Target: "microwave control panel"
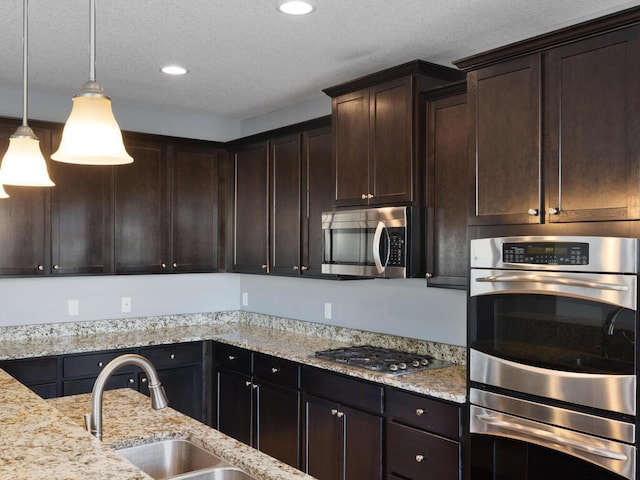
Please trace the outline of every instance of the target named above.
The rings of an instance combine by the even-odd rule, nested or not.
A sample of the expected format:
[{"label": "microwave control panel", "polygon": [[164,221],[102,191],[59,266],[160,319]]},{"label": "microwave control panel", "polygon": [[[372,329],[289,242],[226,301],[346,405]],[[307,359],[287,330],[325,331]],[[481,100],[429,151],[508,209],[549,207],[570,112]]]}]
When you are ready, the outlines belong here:
[{"label": "microwave control panel", "polygon": [[502,260],[504,263],[549,265],[589,265],[589,244],[576,242],[537,242],[525,243],[520,242],[516,243],[503,243]]},{"label": "microwave control panel", "polygon": [[405,228],[388,228],[389,238],[389,254],[387,266],[396,267],[394,266],[405,267]]}]

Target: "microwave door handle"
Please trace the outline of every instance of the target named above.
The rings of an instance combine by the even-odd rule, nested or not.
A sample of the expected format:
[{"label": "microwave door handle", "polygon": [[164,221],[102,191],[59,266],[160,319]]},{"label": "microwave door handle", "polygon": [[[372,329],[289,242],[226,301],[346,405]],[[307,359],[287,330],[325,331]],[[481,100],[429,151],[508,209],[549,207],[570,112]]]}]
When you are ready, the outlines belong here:
[{"label": "microwave door handle", "polygon": [[603,290],[628,291],[628,287],[624,285],[607,283],[570,278],[556,277],[549,277],[537,275],[492,275],[485,277],[477,278],[476,282],[504,283],[515,282],[532,282],[546,284],[551,284],[590,288]]},{"label": "microwave door handle", "polygon": [[538,438],[543,441],[570,447],[583,451],[590,454],[613,460],[622,461],[628,460],[627,455],[596,446],[588,445],[582,442],[563,437],[547,431],[510,421],[502,420],[493,415],[479,414],[475,416],[479,421],[497,429],[498,430],[502,429],[519,433],[523,436],[530,436]]},{"label": "microwave door handle", "polygon": [[386,234],[388,240],[388,233],[386,230],[386,226],[383,221],[379,221],[376,227],[374,235],[372,249],[373,247],[373,257],[376,268],[378,274],[383,274],[387,265],[389,256],[389,240],[387,243],[387,252],[385,252],[384,266],[380,254],[380,246],[383,232]]}]

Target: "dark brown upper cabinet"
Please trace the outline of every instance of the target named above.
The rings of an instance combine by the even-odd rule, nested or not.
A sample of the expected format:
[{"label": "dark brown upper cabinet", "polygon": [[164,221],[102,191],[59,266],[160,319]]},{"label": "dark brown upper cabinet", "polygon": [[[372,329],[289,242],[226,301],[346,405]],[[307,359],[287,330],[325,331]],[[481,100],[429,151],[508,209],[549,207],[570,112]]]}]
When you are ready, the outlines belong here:
[{"label": "dark brown upper cabinet", "polygon": [[466,101],[465,84],[426,93],[427,157],[427,195],[428,215],[427,240],[427,285],[450,288],[466,288],[469,261],[467,242],[468,201],[466,193],[468,189],[468,113]]},{"label": "dark brown upper cabinet", "polygon": [[223,151],[211,145],[197,142],[182,142],[142,135],[125,136],[125,146],[134,159],[134,164],[115,167],[115,273],[211,272],[217,270],[219,253],[218,242],[219,235],[218,218],[218,156]]},{"label": "dark brown upper cabinet", "polygon": [[[48,250],[49,242],[49,219],[46,213],[50,187],[18,187],[8,185],[4,187],[10,198],[0,200],[0,275],[44,275],[48,273],[51,267],[51,258]],[[0,158],[4,157],[9,144],[9,138],[20,124],[17,120],[3,120],[0,124]],[[51,151],[51,134],[49,130],[32,127],[39,140],[44,155],[47,159]]]},{"label": "dark brown upper cabinet", "polygon": [[331,159],[331,128],[325,125],[330,121],[327,117],[262,134],[263,141],[238,146],[234,151],[235,165],[235,193],[233,271],[248,273],[264,273],[294,276],[321,276],[322,248],[321,213],[330,209],[333,196],[333,173]]},{"label": "dark brown upper cabinet", "polygon": [[[51,273],[56,275],[63,274],[106,274],[113,272],[113,223],[112,208],[113,190],[113,167],[106,166],[75,165],[53,161],[49,163],[51,176],[56,185],[51,191]],[[57,150],[62,132],[57,131],[52,133],[53,151]]]},{"label": "dark brown upper cabinet", "polygon": [[419,128],[418,115],[419,91],[464,78],[458,71],[420,61],[415,61],[324,90],[332,99],[332,118],[334,133],[333,155],[335,166],[335,206],[356,206],[398,204],[422,204],[422,168],[419,149],[424,142]]},{"label": "dark brown upper cabinet", "polygon": [[468,95],[470,115],[470,156],[472,160],[472,202],[469,219],[470,225],[540,223],[542,206],[541,163],[541,55],[536,54],[470,72],[468,76]]},{"label": "dark brown upper cabinet", "polygon": [[640,140],[637,132],[640,121],[640,71],[637,60],[640,56],[638,9],[629,10],[591,21],[455,62],[458,66],[469,71],[468,82],[470,117],[470,157],[473,175],[469,225],[588,222],[640,219]]}]

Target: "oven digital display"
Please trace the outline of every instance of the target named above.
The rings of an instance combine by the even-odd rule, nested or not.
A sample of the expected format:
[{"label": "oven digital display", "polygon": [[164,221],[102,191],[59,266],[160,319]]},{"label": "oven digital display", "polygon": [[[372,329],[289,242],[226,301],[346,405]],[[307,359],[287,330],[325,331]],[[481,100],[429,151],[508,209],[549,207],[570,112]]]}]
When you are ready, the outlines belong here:
[{"label": "oven digital display", "polygon": [[532,242],[530,243],[503,243],[502,261],[506,263],[529,264],[564,265],[589,265],[589,244],[576,242]]}]

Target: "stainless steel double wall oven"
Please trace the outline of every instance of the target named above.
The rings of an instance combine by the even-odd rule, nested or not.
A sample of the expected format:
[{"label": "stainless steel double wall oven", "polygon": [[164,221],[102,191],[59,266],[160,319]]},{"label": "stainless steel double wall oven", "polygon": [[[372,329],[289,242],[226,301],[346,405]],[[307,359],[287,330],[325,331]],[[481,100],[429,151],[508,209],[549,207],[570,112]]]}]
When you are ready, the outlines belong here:
[{"label": "stainless steel double wall oven", "polygon": [[637,408],[638,272],[638,239],[599,237],[510,237],[472,240],[469,309],[469,449],[470,479],[478,480],[616,480],[637,478],[636,455]]}]

